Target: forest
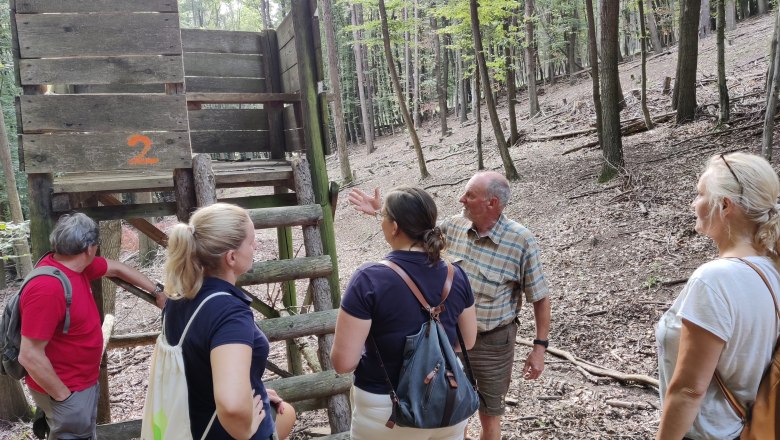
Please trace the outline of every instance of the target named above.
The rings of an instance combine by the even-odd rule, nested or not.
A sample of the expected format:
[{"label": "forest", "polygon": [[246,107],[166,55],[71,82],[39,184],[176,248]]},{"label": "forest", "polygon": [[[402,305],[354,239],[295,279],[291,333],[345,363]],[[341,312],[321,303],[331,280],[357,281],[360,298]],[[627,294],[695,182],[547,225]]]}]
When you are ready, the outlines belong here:
[{"label": "forest", "polygon": [[[657,418],[657,392],[624,378],[655,376],[656,360],[650,329],[693,265],[709,251],[685,220],[703,153],[752,148],[772,161],[777,101],[780,84],[780,15],[774,2],[759,0],[317,0],[324,79],[319,85],[328,103],[328,173],[342,188],[414,184],[428,189],[440,204],[440,215],[454,214],[465,178],[477,170],[492,169],[507,175],[522,201],[509,212],[538,233],[555,290],[553,339],[570,360],[552,360],[543,382],[525,396],[519,392],[510,396],[510,438],[538,438],[540,432],[554,438],[597,438],[600,432],[646,438],[653,432]],[[0,100],[7,143],[0,144],[4,178],[0,201],[0,249],[4,274],[0,283],[11,288],[30,262],[27,176],[18,163],[16,99],[21,93],[14,74],[10,9],[4,4],[0,10]],[[291,10],[292,0],[179,0],[181,28],[245,31],[274,30]],[[342,288],[358,264],[382,256],[373,222],[356,218],[343,195],[335,214]],[[140,385],[150,350],[116,350],[107,361],[114,390],[111,401],[125,415],[137,415],[143,395]],[[322,413],[311,412],[300,421],[295,439],[319,435],[314,427],[326,424]],[[131,329],[149,331],[160,323],[143,315]],[[274,286],[266,296],[277,301],[282,287]],[[541,413],[561,410],[558,419]],[[596,372],[610,371],[613,382]],[[117,308],[136,318],[123,304]],[[247,159],[243,153],[229,159]]]}]

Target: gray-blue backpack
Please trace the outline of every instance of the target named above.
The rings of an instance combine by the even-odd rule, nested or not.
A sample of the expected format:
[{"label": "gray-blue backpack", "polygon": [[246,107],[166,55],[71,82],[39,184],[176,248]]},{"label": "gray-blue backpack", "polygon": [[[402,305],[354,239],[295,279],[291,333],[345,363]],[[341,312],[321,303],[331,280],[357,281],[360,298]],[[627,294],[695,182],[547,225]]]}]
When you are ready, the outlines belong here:
[{"label": "gray-blue backpack", "polygon": [[427,429],[446,427],[456,425],[474,414],[479,406],[478,389],[474,380],[462,335],[456,325],[458,337],[468,372],[468,376],[461,366],[439,319],[454,279],[454,267],[447,262],[448,273],[443,289],[440,303],[434,307],[430,306],[419,289],[404,270],[391,261],[385,260],[379,262],[394,270],[404,281],[430,317],[422,325],[418,333],[406,337],[404,360],[400,371],[398,387],[394,390],[373,337],[371,339],[384,372],[386,381],[390,386],[393,409],[386,426],[391,429],[396,423],[400,426]]},{"label": "gray-blue backpack", "polygon": [[63,328],[63,333],[67,334],[70,326],[70,317],[69,310],[72,298],[72,288],[67,276],[58,268],[50,266],[35,267],[36,268],[27,275],[19,288],[7,301],[0,320],[0,374],[20,380],[26,376],[26,372],[23,366],[19,364],[18,359],[21,342],[21,315],[20,306],[21,294],[25,286],[32,280],[40,276],[51,276],[57,278],[62,284],[66,302],[66,310]]}]

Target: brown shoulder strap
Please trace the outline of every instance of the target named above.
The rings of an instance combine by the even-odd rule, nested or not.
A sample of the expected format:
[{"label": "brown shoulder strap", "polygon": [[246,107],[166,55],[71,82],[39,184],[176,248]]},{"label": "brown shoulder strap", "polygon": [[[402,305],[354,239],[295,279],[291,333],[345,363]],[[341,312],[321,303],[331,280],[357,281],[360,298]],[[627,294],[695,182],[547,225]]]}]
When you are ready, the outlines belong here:
[{"label": "brown shoulder strap", "polygon": [[[714,377],[720,388],[726,397],[730,405],[739,417],[744,421],[746,421],[747,413],[743,405],[741,405],[734,394],[726,386],[720,375],[716,370]],[[755,271],[760,277],[768,289],[773,299],[774,304],[777,317],[780,318],[780,307],[778,303],[777,297],[771,285],[761,269],[753,263],[743,258],[736,258]]]},{"label": "brown shoulder strap", "polygon": [[400,276],[412,292],[424,309],[429,312],[432,316],[437,317],[442,311],[441,307],[449,294],[453,282],[454,274],[454,267],[448,262],[446,262],[448,271],[441,296],[441,302],[434,307],[432,307],[428,304],[420,290],[405,271],[400,266],[393,262],[388,260],[383,260],[378,262],[390,268]]}]

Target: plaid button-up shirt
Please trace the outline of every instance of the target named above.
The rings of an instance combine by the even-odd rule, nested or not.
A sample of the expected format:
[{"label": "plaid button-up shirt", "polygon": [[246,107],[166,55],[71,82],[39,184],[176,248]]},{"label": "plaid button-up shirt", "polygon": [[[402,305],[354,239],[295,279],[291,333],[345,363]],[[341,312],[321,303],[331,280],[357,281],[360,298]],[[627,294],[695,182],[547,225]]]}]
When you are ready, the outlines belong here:
[{"label": "plaid button-up shirt", "polygon": [[495,225],[486,236],[480,238],[471,221],[459,215],[443,221],[440,226],[446,237],[447,243],[446,254],[449,260],[463,268],[469,279],[474,294],[477,319],[479,332],[484,332],[511,323],[516,317],[522,304],[520,293],[525,292],[526,301],[533,303],[546,297],[549,292],[548,282],[543,274],[538,243],[530,230],[502,214]]}]

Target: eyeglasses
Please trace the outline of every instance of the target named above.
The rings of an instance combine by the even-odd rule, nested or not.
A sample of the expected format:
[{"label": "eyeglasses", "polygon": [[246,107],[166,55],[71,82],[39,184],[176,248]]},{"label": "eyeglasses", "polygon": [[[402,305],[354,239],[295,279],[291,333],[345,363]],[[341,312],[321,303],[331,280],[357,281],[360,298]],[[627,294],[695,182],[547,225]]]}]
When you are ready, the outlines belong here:
[{"label": "eyeglasses", "polygon": [[740,188],[740,196],[742,196],[744,190],[743,186],[741,182],[727,160],[726,159],[724,154],[720,154],[720,157],[723,161],[738,184]]}]

